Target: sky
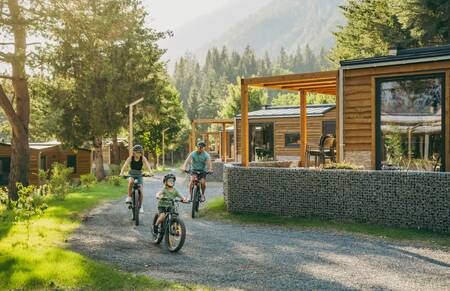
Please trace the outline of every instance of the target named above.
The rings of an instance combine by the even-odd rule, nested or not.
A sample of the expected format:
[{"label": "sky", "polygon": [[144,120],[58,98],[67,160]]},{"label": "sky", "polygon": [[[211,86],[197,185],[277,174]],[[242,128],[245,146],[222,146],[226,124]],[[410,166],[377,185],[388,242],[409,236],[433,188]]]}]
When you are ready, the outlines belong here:
[{"label": "sky", "polygon": [[168,30],[175,30],[194,19],[200,16],[207,14],[220,8],[230,0],[144,0],[143,2],[150,15],[149,20],[151,27],[161,31]]}]

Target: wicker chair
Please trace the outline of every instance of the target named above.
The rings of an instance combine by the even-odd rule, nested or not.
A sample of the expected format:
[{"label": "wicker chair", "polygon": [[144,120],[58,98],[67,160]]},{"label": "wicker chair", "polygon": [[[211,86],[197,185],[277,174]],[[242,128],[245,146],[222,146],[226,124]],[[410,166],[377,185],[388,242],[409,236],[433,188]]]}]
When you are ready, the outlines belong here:
[{"label": "wicker chair", "polygon": [[314,156],[315,160],[315,167],[321,164],[325,164],[326,160],[328,159],[333,162],[336,162],[335,150],[336,148],[336,138],[332,135],[322,135],[319,142],[319,147],[314,148],[309,145],[307,146],[307,150],[306,167],[308,167],[311,156]]}]

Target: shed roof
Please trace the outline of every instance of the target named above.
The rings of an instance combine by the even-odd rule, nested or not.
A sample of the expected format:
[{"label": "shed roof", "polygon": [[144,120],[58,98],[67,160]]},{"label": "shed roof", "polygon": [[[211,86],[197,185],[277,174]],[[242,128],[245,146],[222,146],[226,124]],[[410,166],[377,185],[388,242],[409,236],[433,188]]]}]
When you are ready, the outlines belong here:
[{"label": "shed roof", "polygon": [[383,56],[379,56],[375,57],[341,61],[340,64],[343,67],[348,67],[360,65],[372,64],[387,63],[399,61],[409,60],[430,58],[441,57],[450,57],[450,45],[444,45],[440,46],[428,47],[423,48],[401,49],[398,50],[396,55]]},{"label": "shed roof", "polygon": [[[248,113],[249,119],[264,118],[277,118],[296,117],[300,117],[300,106],[274,106],[267,105],[263,109],[251,112]],[[337,106],[334,104],[316,104],[312,105],[307,105],[307,116],[309,117],[318,116],[322,116],[329,111],[335,108]],[[240,120],[240,114],[235,117]]]}]

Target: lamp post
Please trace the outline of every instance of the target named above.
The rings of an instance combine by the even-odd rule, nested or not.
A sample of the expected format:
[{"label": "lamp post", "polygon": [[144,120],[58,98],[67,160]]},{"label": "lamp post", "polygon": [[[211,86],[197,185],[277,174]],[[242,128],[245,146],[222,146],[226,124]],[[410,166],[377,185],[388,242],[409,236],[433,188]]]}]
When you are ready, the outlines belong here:
[{"label": "lamp post", "polygon": [[163,168],[165,168],[165,132],[171,128],[167,128],[162,131],[162,154]]},{"label": "lamp post", "polygon": [[141,98],[127,105],[128,108],[129,106],[129,154],[131,157],[133,150],[133,107],[144,100],[144,98]]}]

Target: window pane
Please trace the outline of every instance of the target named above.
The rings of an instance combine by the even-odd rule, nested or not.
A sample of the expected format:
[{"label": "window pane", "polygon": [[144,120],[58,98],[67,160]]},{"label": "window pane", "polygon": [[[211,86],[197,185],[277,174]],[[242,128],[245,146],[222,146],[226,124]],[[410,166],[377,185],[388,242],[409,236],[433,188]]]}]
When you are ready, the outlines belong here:
[{"label": "window pane", "polygon": [[443,83],[443,78],[439,76],[422,76],[420,77],[410,77],[393,80],[388,80],[380,82],[378,87],[380,100],[381,149],[381,169],[400,169],[430,171],[440,171],[443,158],[443,125],[442,121]]},{"label": "window pane", "polygon": [[285,147],[290,147],[299,148],[300,146],[300,134],[298,133],[286,133],[285,136]]},{"label": "window pane", "polygon": [[68,155],[67,158],[67,167],[69,168],[73,168],[73,172],[76,173],[77,171],[76,165],[77,165],[76,155]]}]

